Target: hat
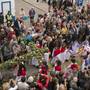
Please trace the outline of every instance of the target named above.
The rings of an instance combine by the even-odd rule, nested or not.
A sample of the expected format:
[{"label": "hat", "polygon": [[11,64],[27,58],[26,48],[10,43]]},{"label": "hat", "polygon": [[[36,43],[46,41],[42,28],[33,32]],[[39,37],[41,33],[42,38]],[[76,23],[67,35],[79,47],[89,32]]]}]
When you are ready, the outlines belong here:
[{"label": "hat", "polygon": [[31,75],[28,79],[28,82],[31,83],[35,80],[34,79]]}]

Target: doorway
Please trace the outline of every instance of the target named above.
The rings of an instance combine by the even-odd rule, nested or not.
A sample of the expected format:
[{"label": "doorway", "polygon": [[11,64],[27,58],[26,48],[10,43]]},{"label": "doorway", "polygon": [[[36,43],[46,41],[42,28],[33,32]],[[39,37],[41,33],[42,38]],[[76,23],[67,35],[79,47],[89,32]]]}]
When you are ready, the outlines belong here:
[{"label": "doorway", "polygon": [[5,16],[9,10],[10,12],[11,10],[11,1],[7,1],[5,2],[1,2],[2,14],[3,12],[4,17],[4,21],[7,21],[5,20]]}]

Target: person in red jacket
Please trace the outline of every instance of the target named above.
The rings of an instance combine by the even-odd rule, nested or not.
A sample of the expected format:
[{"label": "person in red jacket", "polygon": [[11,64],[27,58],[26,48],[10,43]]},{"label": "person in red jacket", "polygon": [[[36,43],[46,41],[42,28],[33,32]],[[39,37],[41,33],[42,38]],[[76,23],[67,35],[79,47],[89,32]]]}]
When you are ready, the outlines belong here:
[{"label": "person in red jacket", "polygon": [[49,80],[49,79],[48,75],[42,74],[41,73],[38,81],[37,79],[37,83],[39,90],[43,90],[48,88]]},{"label": "person in red jacket", "polygon": [[42,46],[39,41],[36,41],[36,47],[38,48],[42,48]]},{"label": "person in red jacket", "polygon": [[54,51],[54,57],[61,53],[61,52],[60,48],[56,48]]},{"label": "person in red jacket", "polygon": [[26,69],[24,68],[22,68],[21,72],[21,76],[24,77],[26,76]]},{"label": "person in red jacket", "polygon": [[61,61],[57,60],[59,61],[56,61],[56,66],[54,68],[56,72],[61,72],[62,70],[61,65]]},{"label": "person in red jacket", "polygon": [[75,59],[71,59],[71,63],[72,62],[68,67],[69,68],[73,71],[77,71],[79,68],[78,64],[77,64]]},{"label": "person in red jacket", "polygon": [[7,35],[9,42],[13,37],[13,35],[16,35],[14,30],[11,26],[9,29],[8,35]]},{"label": "person in red jacket", "polygon": [[20,76],[25,77],[26,75],[26,68],[23,62],[21,63],[20,63],[18,71],[18,76]]},{"label": "person in red jacket", "polygon": [[48,66],[46,61],[43,61],[40,67],[41,70],[40,71],[41,74],[46,74],[47,76],[48,72]]},{"label": "person in red jacket", "polygon": [[54,57],[61,53],[62,53],[66,50],[65,49],[64,47],[59,48],[58,46],[54,51]]}]

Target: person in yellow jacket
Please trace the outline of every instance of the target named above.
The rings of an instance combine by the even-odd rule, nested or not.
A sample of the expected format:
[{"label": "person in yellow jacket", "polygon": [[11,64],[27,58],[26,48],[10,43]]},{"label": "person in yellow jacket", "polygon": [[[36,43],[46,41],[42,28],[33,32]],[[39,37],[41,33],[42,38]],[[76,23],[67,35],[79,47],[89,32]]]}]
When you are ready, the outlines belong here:
[{"label": "person in yellow jacket", "polygon": [[68,34],[68,30],[67,27],[63,27],[61,30],[61,33],[64,35]]},{"label": "person in yellow jacket", "polygon": [[6,20],[7,26],[11,26],[13,21],[13,16],[9,10],[6,16]]},{"label": "person in yellow jacket", "polygon": [[68,28],[67,28],[65,23],[63,23],[61,29],[61,34],[63,35],[67,35],[68,33]]}]

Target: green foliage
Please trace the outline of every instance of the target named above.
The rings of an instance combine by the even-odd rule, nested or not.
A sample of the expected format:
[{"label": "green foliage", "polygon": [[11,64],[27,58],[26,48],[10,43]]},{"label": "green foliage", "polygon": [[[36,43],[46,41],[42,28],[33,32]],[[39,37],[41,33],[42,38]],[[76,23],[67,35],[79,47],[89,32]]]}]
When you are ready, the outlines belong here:
[{"label": "green foliage", "polygon": [[23,61],[28,62],[26,61],[32,60],[33,56],[34,57],[39,61],[42,60],[42,57],[45,51],[49,49],[45,48],[37,48],[33,42],[31,42],[27,45],[30,46],[31,50],[32,51],[28,53],[24,53],[26,54],[20,56],[7,61],[0,64],[0,70],[7,70],[12,68],[19,63]]}]

